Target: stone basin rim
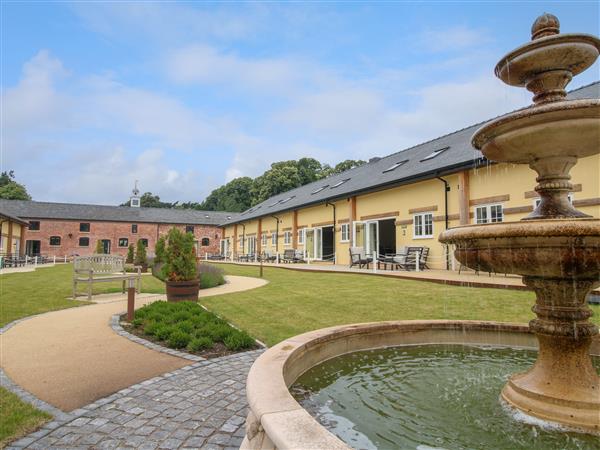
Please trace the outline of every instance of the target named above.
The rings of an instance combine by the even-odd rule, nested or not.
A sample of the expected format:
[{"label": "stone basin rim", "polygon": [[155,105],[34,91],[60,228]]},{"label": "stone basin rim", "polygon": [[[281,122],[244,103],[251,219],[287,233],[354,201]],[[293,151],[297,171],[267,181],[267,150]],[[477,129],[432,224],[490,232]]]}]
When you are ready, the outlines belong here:
[{"label": "stone basin rim", "polygon": [[[564,117],[569,114],[576,115],[582,111],[591,110],[592,114],[600,108],[600,99],[587,99],[564,100],[538,105],[532,105],[509,113],[498,117],[483,125],[475,131],[471,140],[473,146],[480,151],[486,143],[502,133],[496,132],[499,127],[510,124],[517,127],[519,121],[538,119],[540,123],[546,123],[542,116],[558,112],[565,113],[559,120],[575,119],[580,117]],[[530,123],[524,123],[522,128],[532,125]]]},{"label": "stone basin rim", "polygon": [[[303,408],[290,394],[289,388],[301,374],[326,360],[357,351],[376,349],[406,345],[446,344],[489,345],[508,346],[514,348],[537,348],[537,340],[526,324],[488,321],[462,320],[406,320],[363,323],[330,327],[313,331],[289,338],[272,347],[260,356],[251,368],[247,380],[247,396],[250,410],[246,426],[247,433],[241,448],[246,449],[272,448],[281,449],[288,448],[303,449],[326,448],[347,450],[351,448],[323,426]],[[596,337],[592,346],[592,355],[600,355],[600,338]],[[360,346],[362,338],[367,339],[381,339],[378,345]],[[266,435],[257,446],[256,435],[257,428]]]},{"label": "stone basin rim", "polygon": [[539,219],[523,221],[506,222],[487,224],[473,224],[454,227],[441,233],[439,239],[443,243],[452,243],[472,239],[530,238],[548,238],[555,237],[564,239],[569,238],[575,239],[583,237],[596,238],[600,239],[600,219],[590,218],[561,218],[559,219]]}]

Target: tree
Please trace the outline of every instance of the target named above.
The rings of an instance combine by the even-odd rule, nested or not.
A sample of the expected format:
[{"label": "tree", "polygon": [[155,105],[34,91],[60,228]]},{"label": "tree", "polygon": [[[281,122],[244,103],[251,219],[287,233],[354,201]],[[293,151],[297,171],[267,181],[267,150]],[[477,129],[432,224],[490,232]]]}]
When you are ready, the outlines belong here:
[{"label": "tree", "polygon": [[323,178],[333,175],[338,174],[357,167],[362,165],[366,163],[366,161],[360,160],[346,160],[339,163],[335,166],[333,168],[327,165],[324,165],[320,175],[322,179]]},{"label": "tree", "polygon": [[14,171],[11,170],[7,172],[5,171],[0,174],[0,199],[15,200],[31,200],[31,197],[28,193],[25,186],[15,181]]},{"label": "tree", "polygon": [[126,259],[126,263],[132,264],[134,261],[134,252],[135,250],[134,245],[132,242],[128,247],[128,251]]},{"label": "tree", "polygon": [[221,211],[240,212],[248,209],[251,205],[250,191],[254,181],[248,177],[240,177],[232,180],[226,184],[212,191],[210,195],[201,203],[197,205],[194,209],[213,211]]},{"label": "tree", "polygon": [[270,197],[297,187],[302,186],[302,179],[298,169],[297,165],[285,162],[271,164],[271,169],[267,170],[264,174],[255,179],[251,189],[252,205],[255,205],[264,201]]},{"label": "tree", "polygon": [[163,262],[165,257],[165,248],[166,240],[165,236],[161,236],[158,240],[155,246],[155,253],[154,264],[158,264]]},{"label": "tree", "polygon": [[104,246],[102,241],[100,240],[98,240],[96,246],[95,253],[98,254],[103,254],[104,252]]},{"label": "tree", "polygon": [[194,236],[190,233],[185,233],[176,228],[172,228],[168,233],[167,244],[165,255],[165,263],[161,269],[163,277],[169,281],[177,282],[178,281],[190,281],[197,278],[196,259],[194,255]]},{"label": "tree", "polygon": [[136,248],[136,252],[134,260],[134,264],[138,266],[146,266],[147,264],[147,258],[146,247],[143,240],[139,239],[137,242]]}]

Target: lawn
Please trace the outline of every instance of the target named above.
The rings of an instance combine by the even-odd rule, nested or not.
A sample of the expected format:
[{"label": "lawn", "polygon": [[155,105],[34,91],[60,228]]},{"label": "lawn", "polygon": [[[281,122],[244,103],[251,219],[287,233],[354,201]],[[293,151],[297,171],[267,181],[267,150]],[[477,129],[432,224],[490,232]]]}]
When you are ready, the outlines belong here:
[{"label": "lawn", "polygon": [[36,409],[28,403],[22,402],[19,397],[3,388],[0,388],[0,448],[4,447],[8,442],[18,436],[22,436],[33,431],[51,418],[49,414]]},{"label": "lawn", "polygon": [[[266,267],[263,274],[269,282],[266,286],[250,291],[200,299],[202,304],[268,345],[272,345],[297,334],[324,327],[351,323],[390,320],[423,319],[469,319],[520,322],[525,323],[534,318],[531,308],[536,300],[533,292],[503,289],[459,287],[427,282],[350,274],[338,274],[297,271]],[[258,267],[221,264],[228,275],[258,276]],[[600,307],[593,306],[595,323],[600,323]]]},{"label": "lawn", "polygon": [[[41,268],[33,272],[28,272],[0,275],[0,327],[14,320],[36,314],[87,304],[88,302],[67,300],[72,294],[72,278],[73,270],[71,264],[63,264],[52,267]],[[151,276],[144,276],[142,280],[142,291],[150,293],[164,293],[164,283]],[[103,293],[120,292],[122,283],[118,281],[113,283],[99,283],[94,285],[93,290],[94,294]],[[83,286],[79,287],[83,291]],[[78,297],[84,299],[87,297]]]}]

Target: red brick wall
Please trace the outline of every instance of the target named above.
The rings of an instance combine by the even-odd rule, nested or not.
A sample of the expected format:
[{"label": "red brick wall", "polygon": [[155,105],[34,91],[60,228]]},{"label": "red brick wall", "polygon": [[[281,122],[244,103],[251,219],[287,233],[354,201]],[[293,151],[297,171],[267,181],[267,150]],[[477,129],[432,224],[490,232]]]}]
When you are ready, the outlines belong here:
[{"label": "red brick wall", "polygon": [[[21,244],[21,252],[25,252],[27,240],[39,240],[41,244],[40,254],[47,256],[55,256],[88,255],[94,253],[97,241],[107,239],[111,241],[111,254],[127,255],[127,247],[118,247],[119,238],[128,238],[128,244],[136,244],[138,239],[148,239],[148,254],[153,255],[157,238],[168,233],[173,226],[185,230],[185,225],[137,223],[138,227],[137,233],[132,233],[132,223],[122,222],[110,222],[90,221],[90,232],[80,232],[80,223],[86,221],[60,220],[49,220],[39,219],[41,229],[37,231],[26,229]],[[194,237],[198,242],[199,256],[203,256],[206,252],[211,253],[218,253],[223,232],[219,226],[194,225]],[[50,236],[59,236],[61,240],[61,246],[50,246]],[[79,237],[89,237],[89,247],[79,247]],[[209,246],[200,246],[201,240],[205,237],[210,238]]]}]

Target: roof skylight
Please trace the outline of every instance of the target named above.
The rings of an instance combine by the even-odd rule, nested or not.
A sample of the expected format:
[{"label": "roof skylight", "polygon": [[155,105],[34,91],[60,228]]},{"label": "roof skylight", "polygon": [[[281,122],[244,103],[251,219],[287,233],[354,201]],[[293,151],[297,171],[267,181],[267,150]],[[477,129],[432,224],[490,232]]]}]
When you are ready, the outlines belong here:
[{"label": "roof skylight", "polygon": [[273,203],[268,205],[268,207],[272,207],[280,203],[283,200],[277,200],[277,201]]},{"label": "roof skylight", "polygon": [[279,203],[282,204],[287,202],[293,199],[294,197],[295,199],[295,196],[291,196],[291,197],[286,198],[280,201]]},{"label": "roof skylight", "polygon": [[316,194],[320,192],[329,186],[330,185],[326,185],[322,186],[318,188],[312,192],[310,193],[312,194]]},{"label": "roof skylight", "polygon": [[408,162],[408,160],[405,160],[395,163],[391,166],[384,170],[383,169],[383,173],[391,172],[401,166],[407,162]]},{"label": "roof skylight", "polygon": [[445,147],[434,151],[433,152],[422,159],[420,160],[421,162],[432,159],[436,157],[440,154],[449,149],[451,147]]},{"label": "roof skylight", "polygon": [[332,185],[330,189],[336,188],[348,181],[351,179],[349,178],[347,178],[339,181],[333,185]]}]

